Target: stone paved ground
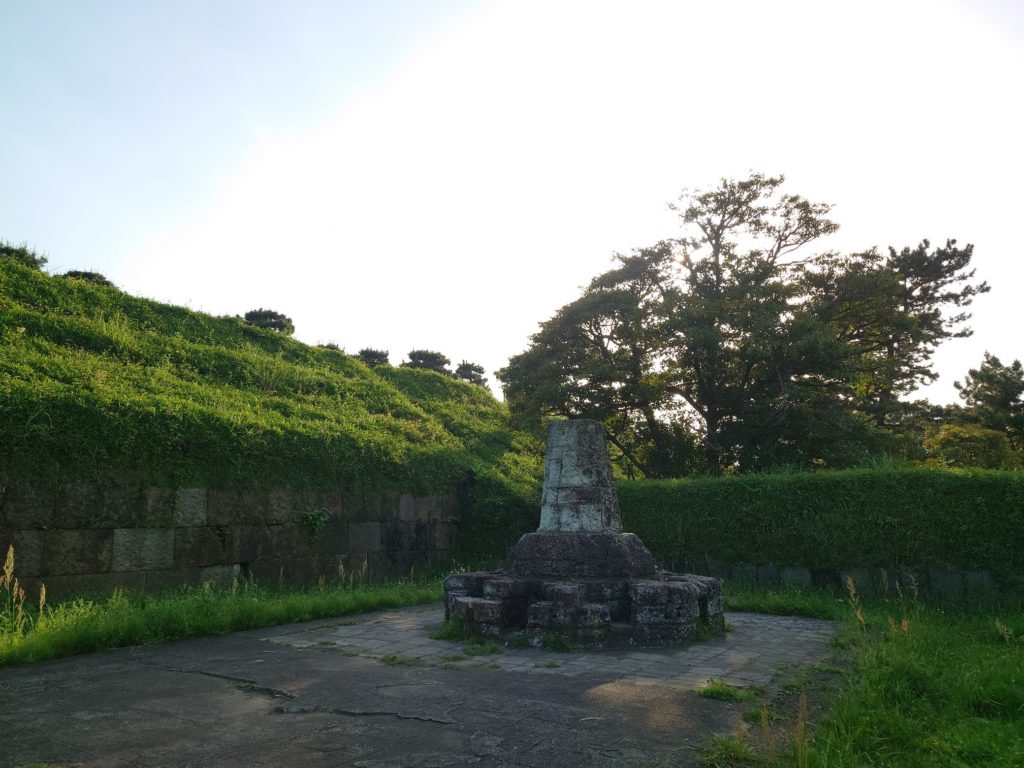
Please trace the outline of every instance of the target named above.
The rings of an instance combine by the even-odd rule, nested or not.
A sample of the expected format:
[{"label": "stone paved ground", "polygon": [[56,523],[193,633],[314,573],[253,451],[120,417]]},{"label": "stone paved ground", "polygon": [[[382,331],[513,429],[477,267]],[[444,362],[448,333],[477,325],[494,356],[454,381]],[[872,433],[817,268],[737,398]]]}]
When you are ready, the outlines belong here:
[{"label": "stone paved ground", "polygon": [[431,640],[427,634],[440,623],[441,607],[436,605],[279,627],[0,669],[0,766],[49,765],[88,766],[357,766],[361,768],[397,768],[401,766],[686,766],[696,764],[696,747],[711,734],[733,732],[744,706],[701,698],[694,691],[709,678],[774,689],[802,667],[825,658],[834,626],[831,622],[733,613],[728,616],[733,632],[676,650],[557,653],[527,649],[465,659],[461,644]]},{"label": "stone paved ground", "polygon": [[553,652],[535,649],[505,650],[499,654],[460,659],[461,644],[430,639],[429,635],[440,626],[440,609],[435,605],[375,613],[358,619],[321,622],[281,631],[265,639],[297,648],[324,647],[373,658],[393,657],[391,663],[408,661],[423,665],[456,668],[485,664],[490,668],[529,674],[554,674],[573,677],[589,674],[612,675],[620,681],[642,684],[651,683],[695,690],[712,677],[733,685],[769,687],[777,671],[823,659],[835,627],[832,621],[742,613],[728,614],[732,631],[703,642],[672,650],[627,650],[574,653]]}]

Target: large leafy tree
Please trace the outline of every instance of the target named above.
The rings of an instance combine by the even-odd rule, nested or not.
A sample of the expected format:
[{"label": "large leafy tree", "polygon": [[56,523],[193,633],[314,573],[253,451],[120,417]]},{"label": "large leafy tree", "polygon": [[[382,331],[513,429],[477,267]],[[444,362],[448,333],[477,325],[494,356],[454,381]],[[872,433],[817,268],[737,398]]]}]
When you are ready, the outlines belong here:
[{"label": "large leafy tree", "polygon": [[897,426],[905,410],[898,397],[938,378],[930,362],[937,345],[946,339],[970,336],[971,330],[966,324],[968,307],[975,296],[990,290],[986,283],[971,283],[975,273],[970,267],[973,246],[958,247],[955,239],[934,250],[926,239],[913,248],[889,249],[885,256],[874,249],[846,257],[829,254],[815,259],[801,274],[801,283],[816,314],[833,328],[854,368],[853,393],[859,408],[881,426]]},{"label": "large leafy tree", "polygon": [[809,246],[838,228],[829,217],[830,206],[782,192],[783,178],[754,174],[740,181],[724,180],[713,190],[685,195],[677,208],[685,236],[616,258],[615,268],[593,280],[580,298],[559,310],[532,338],[531,346],[498,374],[513,412],[526,421],[552,415],[585,416],[604,420],[615,442],[646,474],[665,477],[685,470],[680,435],[700,436],[706,470],[715,474],[725,467],[752,468],[788,463],[836,465],[853,462],[877,447],[886,410],[896,410],[895,397],[932,376],[929,361],[936,342],[966,332],[964,311],[947,317],[947,307],[963,308],[985,285],[970,286],[970,247],[929,250],[928,243],[881,257],[874,251],[848,256],[806,253]]},{"label": "large leafy tree", "polygon": [[674,454],[690,445],[686,430],[665,417],[676,409],[665,364],[666,293],[674,250],[672,243],[660,243],[655,247],[639,250],[628,256],[618,255],[616,268],[594,279],[580,298],[559,310],[554,317],[543,323],[528,352],[513,357],[497,377],[505,384],[505,396],[514,414],[527,423],[539,416],[575,416],[602,420],[608,428],[611,441],[634,466],[655,477],[672,475],[678,463]]}]

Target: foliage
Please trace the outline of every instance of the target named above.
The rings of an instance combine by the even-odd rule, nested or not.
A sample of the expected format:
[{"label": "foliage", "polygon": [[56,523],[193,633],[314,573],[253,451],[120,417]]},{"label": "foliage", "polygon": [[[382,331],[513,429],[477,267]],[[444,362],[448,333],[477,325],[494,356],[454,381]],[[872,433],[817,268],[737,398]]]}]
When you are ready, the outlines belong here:
[{"label": "foliage", "polygon": [[34,269],[41,270],[47,262],[47,258],[39,255],[34,251],[28,248],[26,243],[16,246],[6,241],[0,240],[0,259],[6,259]]},{"label": "foliage", "polygon": [[382,365],[390,365],[388,350],[380,350],[369,348],[363,348],[358,353],[358,358],[366,364],[372,367]]},{"label": "foliage", "polygon": [[960,468],[1011,469],[1021,466],[1021,456],[1014,448],[1005,432],[987,428],[972,424],[942,424],[935,433],[924,439],[923,446],[931,458],[931,462],[941,466]]},{"label": "foliage", "polygon": [[281,334],[262,331],[233,318],[219,318],[142,299],[81,281],[60,279],[6,260],[0,262],[0,410],[0,481],[132,483],[173,486],[190,485],[227,488],[404,487],[418,491],[442,491],[476,476],[498,508],[529,503],[540,473],[538,444],[510,428],[506,409],[484,389],[426,371],[385,367],[371,369],[348,356],[302,344]]},{"label": "foliage", "polygon": [[720,679],[709,679],[700,687],[699,694],[703,697],[722,701],[735,702],[746,702],[751,701],[763,695],[764,691],[759,688],[748,688],[729,685]]},{"label": "foliage", "polygon": [[841,467],[855,465],[885,448],[890,413],[899,407],[896,397],[935,377],[929,362],[936,343],[967,334],[965,306],[988,286],[970,283],[972,247],[959,248],[953,240],[934,250],[927,241],[883,256],[874,250],[848,256],[831,253],[805,257],[802,249],[838,228],[828,217],[830,206],[780,191],[784,178],[755,174],[741,181],[723,179],[717,188],[684,196],[679,212],[685,236],[616,256],[615,268],[593,280],[580,298],[559,310],[531,339],[531,346],[498,372],[514,415],[524,424],[536,424],[551,416],[579,416],[603,420],[613,443],[635,467],[649,477],[678,476],[692,467],[694,438],[701,440],[706,471],[765,469],[784,465]]},{"label": "foliage", "polygon": [[87,600],[82,598],[44,607],[41,612],[33,608],[31,619],[20,631],[0,623],[0,664],[29,662],[126,646],[133,646],[189,637],[200,637],[285,623],[362,613],[367,611],[433,602],[442,598],[442,587],[436,582],[401,581],[369,585],[329,585],[308,589],[285,589],[266,587],[250,581],[240,581],[227,588],[211,587],[187,588],[161,595],[146,595],[115,590],[107,599]]},{"label": "foliage", "polygon": [[115,287],[113,283],[103,275],[97,272],[90,271],[70,270],[61,276],[68,279],[80,280],[98,285],[110,287]]},{"label": "foliage", "polygon": [[244,317],[245,322],[255,327],[275,331],[287,336],[293,335],[295,329],[292,320],[283,314],[269,309],[258,308],[247,312]]},{"label": "foliage", "polygon": [[402,363],[402,367],[431,370],[438,373],[447,374],[451,373],[447,367],[451,361],[445,356],[439,352],[427,350],[413,350],[408,353],[409,361]]},{"label": "foliage", "polygon": [[[826,710],[810,734],[805,694],[817,686],[811,669],[784,687],[800,693],[798,704],[777,697],[773,704],[774,715],[761,709],[762,737],[738,732],[735,737],[710,739],[702,748],[703,765],[813,766],[823,768],[858,768],[869,765],[890,768],[932,768],[1019,765],[1024,752],[1024,656],[1020,637],[1024,629],[1024,606],[1018,601],[983,609],[953,610],[920,602],[910,593],[893,589],[878,597],[846,603],[818,593],[744,587],[736,604],[737,585],[730,583],[724,593],[732,610],[761,610],[761,606],[772,604],[778,613],[808,614],[803,609],[817,602],[824,617],[843,621],[834,644],[841,654],[842,666],[823,665],[843,676],[838,688],[832,688]],[[782,727],[792,743],[775,748],[769,729],[776,718],[788,722]]]},{"label": "foliage", "polygon": [[302,518],[311,536],[316,536],[326,526],[329,521],[330,515],[327,510],[320,508],[307,510],[302,514]]},{"label": "foliage", "polygon": [[485,370],[482,366],[463,360],[457,367],[454,373],[455,377],[477,385],[486,387],[488,381],[484,375]]},{"label": "foliage", "polygon": [[1024,368],[1019,360],[1014,360],[1011,365],[1005,365],[995,356],[985,351],[983,361],[978,369],[970,369],[964,381],[954,383],[967,407],[967,419],[986,428],[1004,432],[1018,449],[1024,449]]},{"label": "foliage", "polygon": [[727,611],[740,611],[835,620],[841,620],[847,616],[849,609],[847,600],[838,596],[834,589],[803,589],[778,585],[767,586],[735,581],[726,581],[723,586],[723,595]]},{"label": "foliage", "polygon": [[1024,571],[1024,475],[1016,472],[961,471],[930,469],[888,469],[764,475],[755,474],[719,479],[620,482],[618,490],[625,529],[638,534],[660,561],[674,563],[687,561],[702,565],[740,562],[839,570],[855,565],[867,567],[952,568],[984,570],[1007,576]]},{"label": "foliage", "polygon": [[1005,606],[997,615],[987,611],[957,613],[892,598],[865,604],[863,629],[848,627],[846,634],[854,639],[856,669],[816,729],[808,754],[810,765],[837,768],[871,765],[905,768],[924,768],[1020,765],[1024,752],[1024,655],[1016,644],[1008,642],[1000,628],[1024,630],[1024,611],[1020,605]]}]

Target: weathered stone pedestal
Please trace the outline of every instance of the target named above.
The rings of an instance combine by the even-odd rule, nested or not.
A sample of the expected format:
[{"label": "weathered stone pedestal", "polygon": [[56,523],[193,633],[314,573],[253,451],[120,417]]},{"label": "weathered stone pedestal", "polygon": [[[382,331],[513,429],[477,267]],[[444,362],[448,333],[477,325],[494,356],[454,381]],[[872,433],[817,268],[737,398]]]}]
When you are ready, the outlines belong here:
[{"label": "weathered stone pedestal", "polygon": [[702,627],[719,629],[723,624],[720,580],[708,577],[668,573],[657,568],[653,557],[637,536],[623,532],[603,427],[592,420],[553,422],[549,428],[540,528],[525,535],[510,549],[503,571],[450,575],[445,582],[446,618],[459,619],[469,630],[500,639],[524,634],[532,644],[539,644],[549,632],[585,647],[672,644],[694,637]]}]

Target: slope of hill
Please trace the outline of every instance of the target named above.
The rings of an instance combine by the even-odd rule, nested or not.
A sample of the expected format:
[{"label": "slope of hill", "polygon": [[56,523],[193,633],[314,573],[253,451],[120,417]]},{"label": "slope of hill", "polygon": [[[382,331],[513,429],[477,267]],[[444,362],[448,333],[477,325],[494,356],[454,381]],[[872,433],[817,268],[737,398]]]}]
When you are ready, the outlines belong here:
[{"label": "slope of hill", "polygon": [[251,327],[238,318],[221,318],[128,295],[115,288],[48,274],[0,257],[0,481],[139,483],[247,488],[399,485],[423,491],[437,490],[472,475],[491,479],[514,496],[531,497],[537,489],[540,445],[510,428],[506,408],[483,388],[427,371],[386,367],[372,369],[340,351],[308,346],[273,331]]}]

